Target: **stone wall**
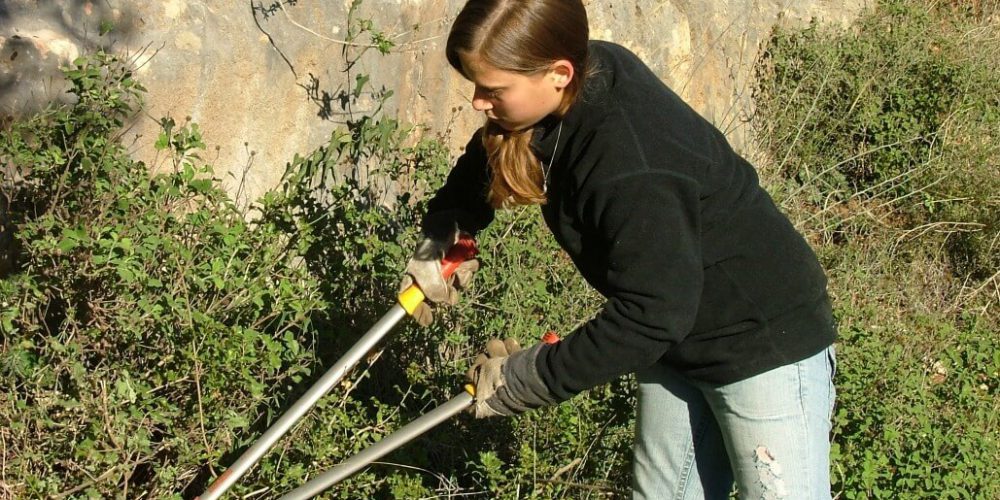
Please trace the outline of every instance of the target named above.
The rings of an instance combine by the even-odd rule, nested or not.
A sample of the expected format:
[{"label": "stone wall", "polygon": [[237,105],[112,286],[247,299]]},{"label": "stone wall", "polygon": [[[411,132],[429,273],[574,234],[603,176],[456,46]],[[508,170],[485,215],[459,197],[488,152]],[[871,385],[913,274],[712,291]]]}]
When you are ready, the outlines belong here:
[{"label": "stone wall", "polygon": [[[442,51],[448,27],[464,0],[364,0],[353,14],[353,20],[368,19],[397,45],[387,57],[368,47],[348,44],[352,0],[251,0],[247,2],[100,0],[0,0],[0,116],[27,114],[50,101],[67,98],[57,67],[100,47],[135,59],[141,80],[149,91],[144,112],[133,119],[127,136],[137,156],[153,163],[158,118],[169,115],[179,122],[189,117],[200,125],[219,176],[242,178],[251,197],[274,185],[286,162],[296,153],[305,154],[326,141],[333,129],[377,103],[368,95],[346,107],[342,103],[360,75],[369,75],[376,88],[393,89],[388,111],[406,122],[425,125],[427,133],[441,135],[456,149],[483,120],[468,104],[472,87],[448,67]],[[775,23],[825,22],[843,24],[855,17],[864,0],[645,0],[607,1],[587,0],[592,37],[616,41],[634,50],[673,88],[728,134],[737,148],[747,147],[754,62]],[[366,45],[370,38],[361,35],[355,42]]]}]

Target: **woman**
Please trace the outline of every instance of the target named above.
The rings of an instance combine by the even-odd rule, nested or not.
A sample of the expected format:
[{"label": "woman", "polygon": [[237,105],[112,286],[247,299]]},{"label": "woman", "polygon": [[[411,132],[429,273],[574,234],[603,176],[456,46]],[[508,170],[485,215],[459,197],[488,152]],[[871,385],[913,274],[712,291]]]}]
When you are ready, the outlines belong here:
[{"label": "woman", "polygon": [[[511,415],[565,400],[582,391],[634,371],[639,382],[633,489],[635,498],[726,498],[734,482],[743,498],[829,498],[829,422],[833,401],[834,329],[824,273],[810,248],[760,186],[754,168],[732,150],[722,134],[670,91],[634,54],[615,44],[588,40],[587,15],[580,0],[469,0],[452,26],[446,48],[450,64],[476,86],[471,106],[486,115],[486,124],[471,140],[447,180],[430,203],[423,227],[426,237],[407,266],[407,284],[414,279],[433,303],[453,303],[459,287],[479,265],[468,263],[454,285],[441,280],[437,261],[462,231],[473,235],[490,223],[496,208],[539,204],[546,223],[586,280],[608,299],[600,314],[555,345],[539,344],[523,351],[514,341],[491,340],[469,373],[477,388],[476,417]],[[431,320],[429,307],[415,314],[424,324]]]}]

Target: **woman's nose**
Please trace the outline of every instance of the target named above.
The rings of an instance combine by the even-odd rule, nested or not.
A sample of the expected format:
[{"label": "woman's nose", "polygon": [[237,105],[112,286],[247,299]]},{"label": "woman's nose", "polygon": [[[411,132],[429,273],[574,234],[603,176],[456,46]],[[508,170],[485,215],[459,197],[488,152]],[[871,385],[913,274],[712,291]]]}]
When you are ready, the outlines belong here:
[{"label": "woman's nose", "polygon": [[477,111],[486,111],[492,109],[493,107],[492,101],[489,99],[488,92],[477,88],[475,91],[472,101],[473,108]]}]

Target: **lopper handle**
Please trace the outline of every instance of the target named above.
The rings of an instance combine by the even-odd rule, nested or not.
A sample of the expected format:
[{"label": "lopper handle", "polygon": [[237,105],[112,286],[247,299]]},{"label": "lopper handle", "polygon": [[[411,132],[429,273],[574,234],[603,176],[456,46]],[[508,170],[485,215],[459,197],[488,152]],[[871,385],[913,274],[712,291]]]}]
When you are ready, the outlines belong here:
[{"label": "lopper handle", "polygon": [[[301,486],[282,496],[279,500],[308,500],[374,462],[388,453],[404,445],[447,419],[471,406],[475,401],[475,387],[471,384],[466,384],[463,391],[443,405],[422,416],[334,467],[311,479]],[[559,343],[560,337],[553,331],[548,331],[542,337],[542,342],[549,344]],[[452,271],[461,262],[453,263]]]},{"label": "lopper handle", "polygon": [[[461,264],[466,261],[474,258],[479,253],[474,239],[470,236],[462,234],[459,239],[449,250],[441,262],[442,270],[442,275],[446,281],[450,278]],[[424,294],[415,283],[399,294],[398,299],[399,303],[405,310],[408,314],[412,315],[419,304],[423,302],[425,298]]]},{"label": "lopper handle", "polygon": [[542,342],[550,345],[558,343],[561,339],[555,331],[550,330],[545,333],[542,337]]},{"label": "lopper handle", "polygon": [[[402,308],[394,307],[387,313],[333,366],[303,395],[249,448],[220,476],[216,479],[200,497],[204,500],[216,500],[234,484],[288,431],[325,395],[352,369],[365,354],[371,351],[375,346],[404,315],[404,311],[410,313],[424,300],[424,295],[417,286],[411,286],[398,297]],[[469,236],[462,236],[450,250],[442,261],[443,276],[448,280],[462,262],[475,257],[477,250],[474,240]]]},{"label": "lopper handle", "polygon": [[474,239],[470,236],[462,234],[459,239],[449,250],[441,262],[442,268],[442,275],[446,281],[450,278],[461,264],[466,261],[475,258],[478,253],[478,249]]}]

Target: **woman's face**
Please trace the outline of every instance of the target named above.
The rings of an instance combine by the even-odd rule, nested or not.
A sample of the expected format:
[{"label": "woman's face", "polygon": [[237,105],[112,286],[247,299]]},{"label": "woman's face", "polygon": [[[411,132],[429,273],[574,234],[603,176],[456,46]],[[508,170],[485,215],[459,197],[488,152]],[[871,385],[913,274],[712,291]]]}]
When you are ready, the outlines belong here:
[{"label": "woman's face", "polygon": [[572,65],[567,61],[557,61],[550,70],[528,75],[501,70],[477,58],[462,56],[464,74],[474,83],[475,87],[472,103],[474,109],[484,112],[489,120],[510,131],[519,130],[533,125],[558,109],[561,103],[564,89],[572,77]]}]

